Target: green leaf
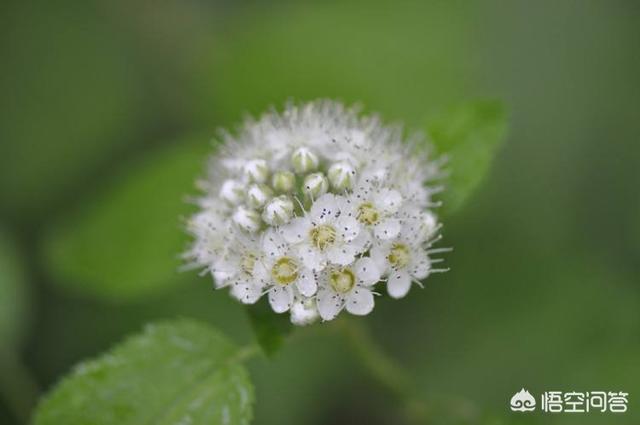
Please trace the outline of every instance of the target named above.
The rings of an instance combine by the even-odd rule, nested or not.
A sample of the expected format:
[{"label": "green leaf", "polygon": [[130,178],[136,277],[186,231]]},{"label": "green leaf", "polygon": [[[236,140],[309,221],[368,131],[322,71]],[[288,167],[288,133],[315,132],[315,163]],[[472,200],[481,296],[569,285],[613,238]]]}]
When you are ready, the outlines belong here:
[{"label": "green leaf", "polygon": [[427,125],[429,135],[439,154],[446,154],[449,158],[448,168],[452,174],[446,183],[447,188],[443,196],[445,214],[453,212],[463,204],[487,173],[494,157],[505,136],[507,128],[506,114],[502,104],[496,101],[476,101],[463,104],[438,115]]},{"label": "green leaf", "polygon": [[257,341],[265,354],[270,357],[274,355],[282,346],[286,338],[291,331],[293,327],[287,314],[275,314],[268,304],[266,300],[262,300],[254,305],[247,306],[250,322]]},{"label": "green leaf", "polygon": [[46,249],[47,261],[57,282],[68,288],[100,297],[116,300],[131,299],[161,290],[183,282],[185,278],[178,270],[181,264],[180,253],[186,248],[187,240],[181,220],[190,210],[185,197],[195,193],[194,180],[201,174],[209,145],[201,142],[198,146],[186,141],[133,163],[107,188],[96,193],[94,200],[55,228],[47,240]]},{"label": "green leaf", "polygon": [[24,330],[27,313],[27,291],[24,270],[18,254],[13,242],[4,230],[0,229],[0,344],[3,352],[16,349],[20,342],[22,334]]},{"label": "green leaf", "polygon": [[187,319],[148,325],[143,333],[130,338],[100,358],[79,364],[38,406],[34,420],[34,425],[64,425],[191,424],[248,424],[252,418],[253,388],[246,370],[240,363],[243,353],[223,335],[201,324]]}]

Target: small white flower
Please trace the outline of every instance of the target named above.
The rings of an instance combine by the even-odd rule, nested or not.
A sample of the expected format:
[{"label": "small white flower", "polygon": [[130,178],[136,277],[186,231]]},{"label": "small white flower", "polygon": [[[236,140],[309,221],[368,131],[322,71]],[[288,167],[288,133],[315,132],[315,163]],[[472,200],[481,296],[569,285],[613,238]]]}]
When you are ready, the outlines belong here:
[{"label": "small white flower", "polygon": [[322,270],[328,262],[340,265],[347,265],[353,262],[357,254],[362,253],[366,248],[366,241],[358,237],[360,230],[360,225],[354,216],[350,206],[342,196],[331,194],[325,194],[314,202],[309,212],[302,217],[296,218],[280,229],[284,239],[291,244],[295,244],[306,267],[315,271]]},{"label": "small white flower", "polygon": [[222,215],[219,211],[210,209],[205,209],[190,218],[187,223],[187,230],[197,238],[189,250],[184,255],[185,259],[195,265],[205,266],[206,270],[210,270],[211,266],[225,249],[227,230],[228,225],[226,224]]},{"label": "small white flower", "polygon": [[263,246],[264,259],[262,265],[262,279],[268,289],[269,301],[275,313],[281,313],[290,309],[293,303],[295,291],[306,297],[311,297],[316,293],[317,287],[316,279],[313,271],[307,268],[298,255],[297,251],[290,245],[274,230],[269,230],[264,234]]},{"label": "small white flower", "polygon": [[344,309],[355,315],[366,315],[374,308],[373,289],[377,282],[386,282],[388,292],[394,299],[406,295],[411,285],[440,270],[431,268],[436,261],[429,256],[441,250],[429,248],[438,238],[440,224],[432,207],[438,205],[430,198],[441,189],[430,184],[438,175],[441,162],[428,159],[429,152],[406,141],[400,128],[383,126],[377,117],[360,117],[357,111],[329,101],[319,101],[297,106],[289,105],[282,113],[270,112],[258,120],[248,120],[236,136],[223,132],[223,144],[210,162],[207,177],[197,182],[204,193],[196,202],[200,210],[185,222],[194,242],[183,257],[190,264],[212,274],[216,288],[229,288],[231,295],[244,303],[256,303],[264,294],[275,313],[289,312],[292,323],[303,326],[319,319],[332,320]]},{"label": "small white flower", "polygon": [[333,320],[345,306],[349,313],[356,315],[365,315],[370,313],[374,306],[374,299],[371,287],[380,280],[381,274],[377,264],[370,258],[364,257],[357,260],[353,265],[344,267],[334,266],[329,267],[320,273],[320,286],[317,297],[318,311],[323,320]]},{"label": "small white flower", "polygon": [[231,295],[240,301],[246,304],[253,304],[260,298],[263,292],[264,283],[261,276],[263,275],[260,268],[262,261],[263,254],[258,239],[240,234],[236,234],[234,238],[229,241],[224,252],[217,258],[212,267],[212,273],[214,278],[214,282],[217,288],[229,287]]},{"label": "small white flower", "polygon": [[426,242],[424,227],[424,217],[420,216],[413,218],[405,218],[402,230],[394,239],[381,241],[372,247],[370,253],[371,257],[387,277],[387,291],[392,298],[402,298],[408,293],[412,282],[419,282],[427,277],[431,269],[431,262],[424,246]]},{"label": "small white flower", "polygon": [[402,195],[396,190],[385,187],[376,182],[371,182],[368,178],[360,182],[349,197],[349,201],[353,206],[356,212],[356,217],[361,224],[372,231],[373,235],[377,238],[383,240],[387,240],[395,238],[401,230],[401,224],[399,218],[395,216],[403,202]]}]

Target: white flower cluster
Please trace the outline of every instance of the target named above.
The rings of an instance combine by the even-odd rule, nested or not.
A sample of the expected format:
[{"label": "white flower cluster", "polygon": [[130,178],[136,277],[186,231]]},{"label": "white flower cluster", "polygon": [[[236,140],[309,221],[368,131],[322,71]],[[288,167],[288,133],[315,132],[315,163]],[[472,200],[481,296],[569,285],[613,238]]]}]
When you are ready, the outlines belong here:
[{"label": "white flower cluster", "polygon": [[211,159],[208,177],[200,183],[206,194],[198,200],[200,211],[189,219],[188,227],[195,240],[186,256],[192,263],[212,273],[216,288],[228,287],[232,296],[247,304],[255,303],[265,294],[275,313],[290,312],[293,324],[305,325],[318,319],[332,320],[344,309],[354,315],[365,315],[373,311],[375,284],[383,284],[392,298],[404,298],[413,283],[418,284],[434,271],[432,254],[443,250],[430,248],[438,238],[439,226],[431,197],[439,189],[428,184],[440,175],[438,161],[427,161],[427,153],[419,153],[414,144],[403,142],[401,129],[383,126],[376,117],[360,117],[358,111],[330,101],[318,101],[299,106],[289,105],[282,114],[269,112],[259,120],[246,122],[237,138],[225,133],[221,151]]}]

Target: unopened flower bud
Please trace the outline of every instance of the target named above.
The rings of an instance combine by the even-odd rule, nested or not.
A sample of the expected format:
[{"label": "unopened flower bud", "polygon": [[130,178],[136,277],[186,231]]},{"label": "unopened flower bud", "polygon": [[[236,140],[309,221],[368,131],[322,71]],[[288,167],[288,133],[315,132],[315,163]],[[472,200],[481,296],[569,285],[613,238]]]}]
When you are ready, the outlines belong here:
[{"label": "unopened flower bud", "polygon": [[319,161],[317,156],[307,148],[302,147],[295,150],[292,155],[291,160],[294,170],[298,173],[306,173],[314,170],[318,167]]},{"label": "unopened flower bud", "polygon": [[355,177],[355,169],[350,163],[346,162],[340,162],[332,165],[329,169],[327,175],[330,182],[333,188],[339,191],[342,191],[351,188]]},{"label": "unopened flower bud", "polygon": [[288,171],[279,171],[274,174],[272,180],[272,185],[274,189],[278,192],[286,193],[290,192],[294,189],[295,183],[295,176],[292,172]]},{"label": "unopened flower bud", "polygon": [[234,223],[243,230],[250,232],[255,232],[260,229],[261,222],[259,214],[255,211],[242,206],[239,206],[234,213],[232,218]]},{"label": "unopened flower bud", "polygon": [[244,187],[239,181],[229,179],[223,182],[219,194],[220,197],[227,202],[233,205],[236,205],[242,201],[244,194]]},{"label": "unopened flower bud", "polygon": [[288,223],[291,219],[293,215],[294,207],[293,201],[285,195],[282,195],[270,200],[264,208],[262,216],[263,220],[270,225],[280,225]]},{"label": "unopened flower bud", "polygon": [[251,182],[263,183],[267,181],[268,176],[269,172],[268,166],[266,161],[262,159],[255,159],[247,162],[244,167],[244,172]]},{"label": "unopened flower bud", "polygon": [[262,208],[272,196],[273,194],[272,190],[267,186],[263,184],[254,184],[249,187],[247,194],[247,202],[250,207],[257,209]]},{"label": "unopened flower bud", "polygon": [[318,172],[307,175],[304,180],[303,187],[304,193],[311,198],[316,199],[320,196],[327,192],[329,185],[327,178],[325,177],[323,173]]}]

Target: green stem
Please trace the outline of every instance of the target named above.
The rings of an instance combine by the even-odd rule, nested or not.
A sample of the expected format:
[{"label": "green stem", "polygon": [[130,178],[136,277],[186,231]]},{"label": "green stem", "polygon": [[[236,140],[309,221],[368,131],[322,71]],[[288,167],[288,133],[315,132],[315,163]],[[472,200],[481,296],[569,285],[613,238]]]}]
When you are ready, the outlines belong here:
[{"label": "green stem", "polygon": [[355,353],[362,362],[364,366],[378,382],[389,390],[396,398],[401,405],[401,409],[409,423],[416,424],[425,424],[429,422],[429,409],[426,403],[418,397],[419,392],[415,384],[405,369],[386,353],[382,349],[375,341],[361,321],[345,320],[339,322],[349,341]]},{"label": "green stem", "polygon": [[381,349],[373,339],[369,331],[359,322],[351,320],[344,320],[341,324],[346,335],[353,348],[356,355],[363,361],[364,365],[378,381],[398,395],[403,397],[410,395],[412,386],[411,380],[404,370],[389,356]]},{"label": "green stem", "polygon": [[36,403],[40,391],[37,383],[26,366],[14,355],[3,355],[0,359],[0,394],[15,417],[22,423],[27,423],[29,419],[31,412]]}]

